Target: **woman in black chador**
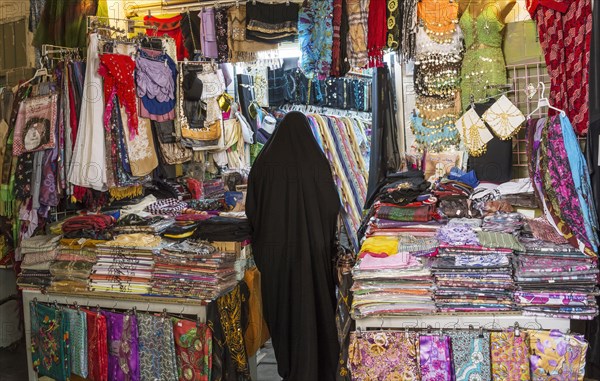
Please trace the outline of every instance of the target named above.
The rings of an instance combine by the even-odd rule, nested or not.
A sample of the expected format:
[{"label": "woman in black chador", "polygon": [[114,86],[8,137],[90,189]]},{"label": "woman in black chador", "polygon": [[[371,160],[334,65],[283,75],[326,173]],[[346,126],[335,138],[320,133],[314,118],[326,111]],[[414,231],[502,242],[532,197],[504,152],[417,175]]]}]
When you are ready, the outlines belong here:
[{"label": "woman in black chador", "polygon": [[285,380],[296,381],[321,381],[334,380],[339,352],[335,320],[335,287],[332,268],[336,233],[336,224],[340,203],[328,161],[314,138],[307,118],[299,112],[290,112],[285,117],[263,149],[253,166],[249,178],[246,211],[253,228],[252,245],[256,263],[262,274],[262,291],[265,317],[271,334],[280,376]]}]

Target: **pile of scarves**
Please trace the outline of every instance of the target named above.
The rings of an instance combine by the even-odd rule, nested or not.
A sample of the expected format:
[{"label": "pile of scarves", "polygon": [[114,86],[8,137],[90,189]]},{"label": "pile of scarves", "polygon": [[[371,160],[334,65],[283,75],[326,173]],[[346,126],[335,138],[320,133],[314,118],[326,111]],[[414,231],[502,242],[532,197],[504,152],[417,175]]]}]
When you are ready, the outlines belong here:
[{"label": "pile of scarves", "polygon": [[212,245],[200,241],[186,240],[181,242],[174,242],[167,244],[156,254],[151,283],[152,287],[152,294],[210,300],[231,290],[237,284],[235,266],[236,254],[218,250]]},{"label": "pile of scarves", "polygon": [[116,222],[113,216],[102,214],[89,214],[87,215],[77,216],[69,218],[62,223],[62,232],[66,238],[87,238],[99,240],[104,240],[112,238],[112,228]]},{"label": "pile of scarves", "polygon": [[56,235],[43,235],[21,240],[20,250],[23,259],[21,265],[21,272],[17,279],[17,285],[22,289],[46,289],[50,284],[52,278],[50,270],[51,265],[58,255],[58,249],[59,241],[61,237]]},{"label": "pile of scarves", "polygon": [[50,267],[50,271],[52,275],[52,283],[48,290],[51,292],[76,292],[87,291],[89,278],[96,261],[95,245],[105,242],[91,239],[67,239],[65,238],[60,240],[60,244],[58,248],[58,255]]},{"label": "pile of scarves", "polygon": [[376,236],[368,238],[364,241],[359,255],[360,259],[354,267],[352,273],[354,283],[351,289],[353,293],[352,308],[351,312],[354,317],[362,317],[376,315],[403,314],[428,314],[434,312],[436,308],[433,299],[433,282],[430,270],[427,265],[427,254],[438,245],[436,241],[428,239],[418,240],[401,240],[395,237]]},{"label": "pile of scarves", "polygon": [[433,381],[470,380],[583,380],[585,372],[586,356],[588,345],[583,336],[575,334],[564,334],[557,330],[517,330],[510,329],[489,332],[484,330],[477,332],[472,330],[441,332],[439,334],[391,331],[383,331],[351,332],[348,363],[353,380],[378,380],[393,379]]},{"label": "pile of scarves", "polygon": [[515,295],[515,301],[525,315],[543,316],[557,318],[580,319],[591,320],[598,314],[598,308],[595,296],[597,292],[596,286],[599,272],[597,258],[589,257],[568,244],[554,244],[533,238],[523,241],[525,250],[518,253],[515,266],[515,277],[517,288]]},{"label": "pile of scarves", "polygon": [[154,262],[154,256],[159,252],[162,241],[160,237],[141,233],[119,235],[115,240],[96,245],[97,261],[93,268],[90,278],[90,290],[94,291],[139,294],[148,294],[152,288],[150,283]]}]

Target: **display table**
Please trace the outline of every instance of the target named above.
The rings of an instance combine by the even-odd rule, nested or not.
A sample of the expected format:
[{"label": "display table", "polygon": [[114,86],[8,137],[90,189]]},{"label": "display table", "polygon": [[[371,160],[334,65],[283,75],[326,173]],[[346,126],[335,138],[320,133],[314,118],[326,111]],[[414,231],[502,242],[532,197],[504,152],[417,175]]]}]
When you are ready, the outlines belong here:
[{"label": "display table", "polygon": [[[97,307],[108,309],[129,310],[135,307],[141,312],[165,312],[177,315],[193,315],[201,322],[206,322],[206,310],[207,302],[202,300],[134,295],[128,295],[109,293],[92,292],[73,294],[51,293],[43,294],[39,291],[23,290],[24,321],[26,342],[26,348],[31,348],[30,314],[29,303],[37,298],[37,302],[48,303],[56,303],[60,305],[76,305],[92,309]],[[34,381],[39,380],[33,369],[31,351],[27,351],[27,357],[29,380]],[[256,360],[254,356],[249,359],[250,368],[253,379],[256,379]]]}]

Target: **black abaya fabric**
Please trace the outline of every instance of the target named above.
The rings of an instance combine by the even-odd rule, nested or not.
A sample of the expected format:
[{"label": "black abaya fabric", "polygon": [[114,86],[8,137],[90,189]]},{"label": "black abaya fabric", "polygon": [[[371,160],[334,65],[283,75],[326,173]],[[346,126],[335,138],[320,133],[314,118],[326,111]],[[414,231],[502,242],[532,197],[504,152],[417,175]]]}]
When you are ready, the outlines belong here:
[{"label": "black abaya fabric", "polygon": [[336,299],[333,272],[333,259],[335,251],[336,224],[340,203],[328,161],[315,140],[306,117],[298,112],[290,112],[284,118],[257,158],[249,175],[246,212],[253,228],[252,245],[256,264],[262,275],[262,291],[265,317],[271,335],[278,366],[279,375],[285,380],[303,381],[308,380],[326,381],[335,379],[339,350],[335,320]]},{"label": "black abaya fabric", "polygon": [[381,181],[385,179],[390,173],[394,173],[399,169],[400,163],[400,156],[399,152],[394,95],[390,73],[387,66],[378,68],[373,77],[372,94],[372,119],[370,159],[367,195],[364,209],[370,208],[375,196],[376,191]]}]

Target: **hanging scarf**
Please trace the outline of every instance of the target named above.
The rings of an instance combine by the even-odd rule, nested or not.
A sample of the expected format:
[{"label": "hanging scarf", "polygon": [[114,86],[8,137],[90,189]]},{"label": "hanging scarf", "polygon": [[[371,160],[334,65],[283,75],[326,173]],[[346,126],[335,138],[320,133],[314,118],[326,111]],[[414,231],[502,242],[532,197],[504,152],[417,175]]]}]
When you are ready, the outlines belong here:
[{"label": "hanging scarf", "polygon": [[331,68],[331,76],[340,76],[341,67],[341,63],[340,59],[341,55],[341,36],[340,31],[341,29],[343,8],[342,6],[343,0],[333,0],[333,17],[332,21],[333,31],[332,51]]},{"label": "hanging scarf", "polygon": [[228,24],[227,28],[229,32],[229,39],[228,43],[229,47],[229,59],[231,63],[240,62],[251,62],[256,61],[257,57],[256,53],[260,51],[264,51],[276,49],[277,45],[254,41],[250,41],[246,39],[246,6],[242,5],[238,7],[237,5],[229,8],[228,13]]},{"label": "hanging scarf", "polygon": [[369,5],[368,26],[369,31],[367,49],[368,47],[369,63],[369,67],[379,67],[383,65],[383,50],[386,46],[386,36],[388,29],[386,19],[386,10],[387,8],[385,0],[371,0]]},{"label": "hanging scarf", "polygon": [[333,11],[333,5],[332,0],[310,1],[303,6],[299,13],[298,30],[299,28],[299,39],[302,52],[302,67],[307,76],[317,75],[319,79],[324,79],[329,76],[332,59],[333,29],[332,21]]},{"label": "hanging scarf", "polygon": [[229,57],[228,34],[227,8],[223,7],[215,8],[215,24],[217,44],[218,58],[219,62],[227,62]]},{"label": "hanging scarf", "polygon": [[114,105],[112,101],[116,94],[119,98],[119,100],[125,108],[128,118],[128,125],[131,140],[138,134],[138,120],[136,102],[136,88],[133,74],[136,67],[136,64],[129,55],[113,54],[104,54],[100,56],[100,65],[98,72],[104,79],[104,91],[105,101],[104,124],[106,131],[110,131],[110,121],[112,113],[112,109]]},{"label": "hanging scarf", "polygon": [[348,60],[351,67],[358,68],[366,66],[368,57],[367,48],[367,44],[368,24],[369,16],[368,12],[370,0],[347,0],[348,22],[349,32],[347,36],[348,54]]}]

